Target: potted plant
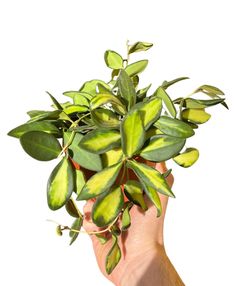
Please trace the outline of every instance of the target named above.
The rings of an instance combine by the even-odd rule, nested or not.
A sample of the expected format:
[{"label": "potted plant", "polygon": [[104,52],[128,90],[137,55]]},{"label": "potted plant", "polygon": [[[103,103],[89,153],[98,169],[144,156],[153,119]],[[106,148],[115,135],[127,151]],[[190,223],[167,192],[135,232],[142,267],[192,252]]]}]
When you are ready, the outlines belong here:
[{"label": "potted plant", "polygon": [[[197,127],[208,121],[211,116],[208,112],[209,107],[220,104],[227,108],[223,92],[219,89],[210,85],[202,85],[188,96],[172,99],[168,94],[168,88],[175,83],[188,79],[183,77],[169,81],[165,81],[153,92],[148,95],[151,85],[139,89],[139,74],[144,71],[148,64],[148,60],[142,60],[130,63],[130,58],[133,53],[149,50],[153,44],[144,42],[138,42],[132,45],[127,44],[127,57],[123,58],[116,51],[108,50],[104,54],[106,66],[111,69],[111,78],[109,82],[100,80],[91,80],[84,83],[79,90],[66,91],[62,94],[68,98],[66,102],[60,103],[49,93],[52,103],[52,111],[32,110],[27,112],[30,118],[27,122],[11,130],[8,135],[18,138],[25,152],[35,159],[42,161],[61,159],[50,174],[47,185],[47,198],[49,209],[56,210],[65,207],[67,212],[75,219],[71,227],[58,225],[57,232],[61,235],[64,230],[69,230],[72,245],[79,233],[83,222],[83,215],[79,209],[76,200],[86,200],[93,199],[92,220],[103,231],[90,233],[96,235],[102,243],[106,243],[106,232],[111,233],[113,241],[112,247],[106,258],[106,270],[109,275],[120,260],[121,254],[117,238],[120,233],[128,230],[131,223],[129,212],[133,205],[139,206],[144,211],[148,210],[144,199],[145,195],[157,208],[157,217],[161,216],[161,204],[158,193],[174,198],[174,194],[165,180],[172,170],[162,174],[154,168],[155,163],[171,159],[184,168],[192,166],[197,160],[199,156],[199,151],[191,146],[183,150],[188,138],[193,136]],[[194,95],[199,94],[209,98],[200,99]],[[118,220],[123,227],[118,228]]]}]

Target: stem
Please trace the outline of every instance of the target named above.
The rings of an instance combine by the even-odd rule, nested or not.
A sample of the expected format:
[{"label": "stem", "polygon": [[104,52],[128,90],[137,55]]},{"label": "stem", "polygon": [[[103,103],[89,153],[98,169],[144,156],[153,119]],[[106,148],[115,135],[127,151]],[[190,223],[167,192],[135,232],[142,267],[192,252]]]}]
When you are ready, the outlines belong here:
[{"label": "stem", "polygon": [[129,40],[126,41],[127,53],[127,64],[128,66],[129,56],[130,58],[129,51]]},{"label": "stem", "polygon": [[63,230],[67,230],[77,233],[85,233],[91,235],[97,234],[104,233],[108,231],[111,232],[111,229],[112,227],[116,222],[119,216],[119,214],[115,219],[106,229],[99,231],[94,231],[88,232],[84,230],[78,230],[71,228],[67,226],[62,225],[55,221],[51,220],[46,220],[57,224],[58,224],[59,227],[60,225],[62,232]]}]

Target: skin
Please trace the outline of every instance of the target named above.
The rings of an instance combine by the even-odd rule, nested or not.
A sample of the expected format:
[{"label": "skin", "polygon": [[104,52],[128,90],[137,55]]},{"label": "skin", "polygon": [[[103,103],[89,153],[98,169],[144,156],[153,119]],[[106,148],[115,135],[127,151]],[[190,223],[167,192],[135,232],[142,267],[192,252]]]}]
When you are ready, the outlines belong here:
[{"label": "skin", "polygon": [[[112,244],[111,238],[105,245],[101,244],[95,235],[90,235],[98,265],[101,271],[105,277],[117,286],[180,286],[184,285],[182,281],[166,254],[164,244],[163,231],[165,215],[168,201],[168,197],[160,194],[163,211],[161,217],[157,218],[156,215],[157,212],[155,206],[145,197],[148,208],[146,212],[142,211],[140,207],[134,205],[130,211],[131,219],[131,224],[130,228],[119,236],[119,243],[122,254],[121,260],[111,274],[107,275],[105,268],[105,262],[106,256],[110,249]],[[85,217],[83,226],[87,232],[101,230],[91,222],[91,212],[94,201],[89,200],[84,207],[84,211]],[[160,172],[163,173],[167,171],[165,163],[155,163],[147,162],[147,164],[155,168]],[[174,179],[172,173],[166,178],[170,188],[173,184]]]}]

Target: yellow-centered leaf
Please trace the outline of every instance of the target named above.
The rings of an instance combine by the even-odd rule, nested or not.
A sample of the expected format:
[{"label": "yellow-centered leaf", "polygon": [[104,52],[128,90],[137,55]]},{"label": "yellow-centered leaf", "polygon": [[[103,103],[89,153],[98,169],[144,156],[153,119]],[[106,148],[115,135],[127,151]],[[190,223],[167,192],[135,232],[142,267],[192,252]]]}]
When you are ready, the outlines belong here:
[{"label": "yellow-centered leaf", "polygon": [[187,108],[182,111],[182,118],[189,121],[197,124],[201,124],[206,122],[210,119],[211,115],[204,111],[206,110],[202,109],[195,109]]},{"label": "yellow-centered leaf", "polygon": [[159,192],[163,194],[171,197],[175,197],[169,186],[166,181],[163,175],[155,169],[143,163],[140,163],[134,160],[130,160],[126,162],[129,169],[130,167],[135,173],[139,179],[141,183],[143,183],[147,186],[149,186],[153,188]]},{"label": "yellow-centered leaf", "polygon": [[142,186],[139,181],[133,180],[128,180],[124,186],[125,190],[124,191],[127,198],[135,204],[139,206],[144,210],[146,211],[147,209],[146,203],[145,203],[143,195],[143,190]]},{"label": "yellow-centered leaf", "polygon": [[122,164],[122,162],[120,162],[116,164],[106,168],[92,176],[86,183],[84,186],[77,199],[80,200],[87,200],[89,199],[97,196],[104,192],[112,186],[116,179],[121,168]]},{"label": "yellow-centered leaf", "polygon": [[135,110],[134,112],[128,113],[124,119],[121,124],[121,143],[124,154],[129,158],[133,156],[136,152],[140,150],[144,143],[145,137],[145,131],[142,120],[140,114],[139,110]]},{"label": "yellow-centered leaf", "polygon": [[59,164],[55,167],[49,178],[47,186],[47,193],[48,205],[50,209],[55,210],[56,210],[64,206],[69,199],[74,189],[74,170],[69,160],[65,157],[63,157],[63,158]]},{"label": "yellow-centered leaf", "polygon": [[87,151],[98,154],[101,154],[116,147],[120,146],[121,137],[119,132],[115,130],[103,129],[96,129],[92,131],[91,131],[85,135],[82,139],[79,144],[79,146]]},{"label": "yellow-centered leaf", "polygon": [[199,151],[195,148],[187,148],[184,152],[180,154],[173,158],[174,161],[179,165],[185,168],[192,166],[198,159],[199,157]]},{"label": "yellow-centered leaf", "polygon": [[112,222],[113,222],[120,212],[123,206],[124,202],[124,197],[122,192],[120,186],[116,187],[115,187],[111,190],[109,190],[98,197],[92,208],[92,219],[95,224],[100,227],[103,227],[108,225]]}]

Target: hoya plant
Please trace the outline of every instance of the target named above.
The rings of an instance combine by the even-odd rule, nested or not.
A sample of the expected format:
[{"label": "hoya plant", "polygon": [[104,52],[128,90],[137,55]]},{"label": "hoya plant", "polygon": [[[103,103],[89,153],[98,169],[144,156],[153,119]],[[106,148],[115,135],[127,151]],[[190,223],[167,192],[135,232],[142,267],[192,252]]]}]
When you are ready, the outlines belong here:
[{"label": "hoya plant", "polygon": [[195,89],[190,95],[172,99],[168,93],[168,88],[178,82],[189,79],[182,77],[169,81],[165,81],[156,88],[153,92],[149,93],[150,85],[139,88],[139,76],[146,68],[149,63],[146,59],[130,63],[131,54],[151,49],[152,43],[138,42],[132,45],[127,44],[127,56],[123,58],[120,54],[112,50],[106,50],[104,57],[106,65],[111,71],[111,79],[105,81],[96,79],[85,82],[79,90],[70,90],[63,93],[67,100],[61,103],[49,93],[52,103],[50,110],[32,110],[27,112],[29,120],[25,123],[11,130],[8,135],[18,138],[22,147],[27,154],[40,161],[48,161],[56,159],[57,163],[49,177],[47,185],[47,200],[49,208],[54,211],[65,207],[67,211],[74,219],[71,227],[59,225],[57,227],[58,234],[62,234],[63,230],[69,230],[70,245],[76,240],[83,224],[83,215],[78,206],[78,201],[93,199],[92,220],[102,231],[89,233],[96,235],[102,244],[107,242],[106,231],[112,236],[113,244],[107,256],[106,263],[106,270],[109,275],[118,263],[121,256],[121,252],[118,242],[118,236],[129,229],[132,222],[129,211],[135,204],[145,212],[148,208],[144,196],[154,204],[157,210],[157,217],[161,216],[162,208],[158,193],[174,198],[174,194],[167,183],[166,178],[171,171],[162,174],[147,162],[163,162],[171,159],[178,165],[185,168],[192,166],[197,160],[200,152],[194,147],[185,147],[188,138],[194,136],[197,128],[210,119],[209,108],[215,105],[220,104],[227,108],[223,92],[219,88],[209,85],[203,85]]}]

